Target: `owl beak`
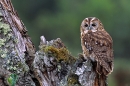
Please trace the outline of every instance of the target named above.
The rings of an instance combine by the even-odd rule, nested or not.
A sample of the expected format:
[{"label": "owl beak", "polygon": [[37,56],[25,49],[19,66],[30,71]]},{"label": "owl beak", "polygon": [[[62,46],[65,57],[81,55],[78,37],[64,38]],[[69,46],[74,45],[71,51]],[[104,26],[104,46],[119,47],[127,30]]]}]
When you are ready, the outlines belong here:
[{"label": "owl beak", "polygon": [[90,26],[89,25],[88,30],[92,30],[92,27]]},{"label": "owl beak", "polygon": [[90,27],[89,25],[88,30],[91,30],[91,26]]}]

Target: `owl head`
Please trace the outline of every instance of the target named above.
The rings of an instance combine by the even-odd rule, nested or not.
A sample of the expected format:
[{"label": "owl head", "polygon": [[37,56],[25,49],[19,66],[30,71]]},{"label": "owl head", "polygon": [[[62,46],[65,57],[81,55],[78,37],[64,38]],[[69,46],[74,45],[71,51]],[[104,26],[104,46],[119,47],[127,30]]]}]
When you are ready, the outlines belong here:
[{"label": "owl head", "polygon": [[94,32],[98,31],[103,30],[103,26],[101,22],[98,18],[94,17],[90,17],[86,18],[82,21],[81,26],[80,30],[81,28],[81,32],[86,33],[89,31]]}]

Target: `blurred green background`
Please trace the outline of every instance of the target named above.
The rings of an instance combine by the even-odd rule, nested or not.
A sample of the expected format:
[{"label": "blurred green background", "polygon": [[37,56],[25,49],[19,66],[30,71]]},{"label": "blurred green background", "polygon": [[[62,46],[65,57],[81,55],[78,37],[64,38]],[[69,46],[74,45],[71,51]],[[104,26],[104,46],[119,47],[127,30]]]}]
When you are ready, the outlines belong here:
[{"label": "blurred green background", "polygon": [[109,86],[130,86],[130,49],[130,0],[12,0],[12,2],[21,19],[27,28],[29,34],[31,38],[37,49],[38,49],[39,42],[40,40],[40,36],[43,35],[45,36],[47,40],[53,40],[51,39],[61,38],[62,40],[75,57],[79,54],[78,53],[82,52],[81,48],[80,39],[80,25],[83,19],[87,17],[95,17],[99,18],[102,22],[107,32],[112,36],[114,44],[113,46],[114,48],[114,55],[115,59],[114,66],[114,71],[109,77],[109,81],[108,79]]}]

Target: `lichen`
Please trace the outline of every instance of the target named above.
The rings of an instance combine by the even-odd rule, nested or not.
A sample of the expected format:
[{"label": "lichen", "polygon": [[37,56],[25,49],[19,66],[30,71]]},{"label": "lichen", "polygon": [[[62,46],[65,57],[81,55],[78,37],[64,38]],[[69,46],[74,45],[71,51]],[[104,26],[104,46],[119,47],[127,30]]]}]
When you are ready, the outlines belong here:
[{"label": "lichen", "polygon": [[7,57],[7,51],[8,53],[7,49],[0,49],[0,56],[3,58]]},{"label": "lichen", "polygon": [[2,22],[0,22],[0,36],[1,34],[0,39],[0,57],[4,59],[2,67],[3,67],[9,71],[12,71],[10,72],[18,74],[22,72],[23,73],[29,70],[28,66],[26,65],[24,57],[26,55],[21,54],[21,56],[18,55],[18,53],[17,49],[15,45],[16,43],[17,45],[18,41],[17,37],[13,35],[12,28],[11,30],[10,25]]},{"label": "lichen", "polygon": [[5,35],[9,32],[11,31],[9,24],[7,24],[0,22],[0,28],[4,35]]},{"label": "lichen", "polygon": [[3,16],[1,12],[0,11],[0,16]]},{"label": "lichen", "polygon": [[[11,33],[12,29],[11,31],[9,24],[4,23],[0,22],[0,34],[1,32],[0,41],[0,57],[3,58],[7,57],[9,55],[7,55],[9,51],[7,50],[5,46],[7,46],[7,44],[6,44],[8,41],[8,39],[9,41],[12,35]],[[9,44],[8,46],[10,46]]]},{"label": "lichen", "polygon": [[13,52],[15,51],[11,52],[8,56],[8,57],[7,61],[6,66],[7,64],[6,69],[13,72],[17,74],[22,73],[24,73],[28,71],[29,69],[27,65],[26,64],[24,59],[20,60],[20,58],[18,56],[17,52]]},{"label": "lichen", "polygon": [[0,46],[1,48],[4,44],[5,46],[6,39],[0,39]]},{"label": "lichen", "polygon": [[[12,13],[12,11],[8,11],[4,9],[0,9],[1,13],[0,11],[0,65],[1,63],[0,68],[2,68],[10,72],[11,74],[8,78],[8,82],[9,84],[7,85],[11,86],[15,86],[16,80],[20,85],[18,86],[26,86],[24,85],[31,86],[35,86],[35,84],[32,80],[30,75],[28,74],[29,70],[29,68],[27,64],[26,65],[26,61],[25,57],[26,58],[24,50],[25,51],[26,51],[25,46],[25,40],[30,41],[30,39],[29,38],[24,36],[24,39],[23,37],[21,33],[20,33],[16,24],[18,23],[19,25],[23,23],[21,21],[16,14],[13,14],[14,17],[17,17],[16,21],[19,20],[17,21],[19,22],[15,22],[11,16],[10,18],[10,13]],[[5,83],[5,79],[7,82],[7,78],[5,76],[1,78],[4,80]],[[17,81],[17,77],[19,77],[18,79]],[[22,26],[23,28],[25,27],[23,26]],[[8,4],[10,4],[9,2]],[[1,75],[1,71],[0,73]]]}]

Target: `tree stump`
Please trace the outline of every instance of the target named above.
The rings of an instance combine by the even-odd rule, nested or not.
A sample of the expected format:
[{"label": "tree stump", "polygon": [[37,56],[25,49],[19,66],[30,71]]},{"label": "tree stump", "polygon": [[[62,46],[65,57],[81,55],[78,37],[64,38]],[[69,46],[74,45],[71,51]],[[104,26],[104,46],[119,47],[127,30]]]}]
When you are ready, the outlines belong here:
[{"label": "tree stump", "polygon": [[17,12],[15,11],[11,2],[11,0],[0,0],[0,86],[101,86],[96,77],[97,73],[96,72],[93,68],[93,65],[90,59],[85,60],[83,56],[81,53],[77,58],[72,56],[60,38],[54,39],[56,40],[46,41],[45,36],[41,36],[41,40],[38,51],[35,51],[35,48],[29,36],[28,36],[26,28],[23,23],[18,16]]}]

